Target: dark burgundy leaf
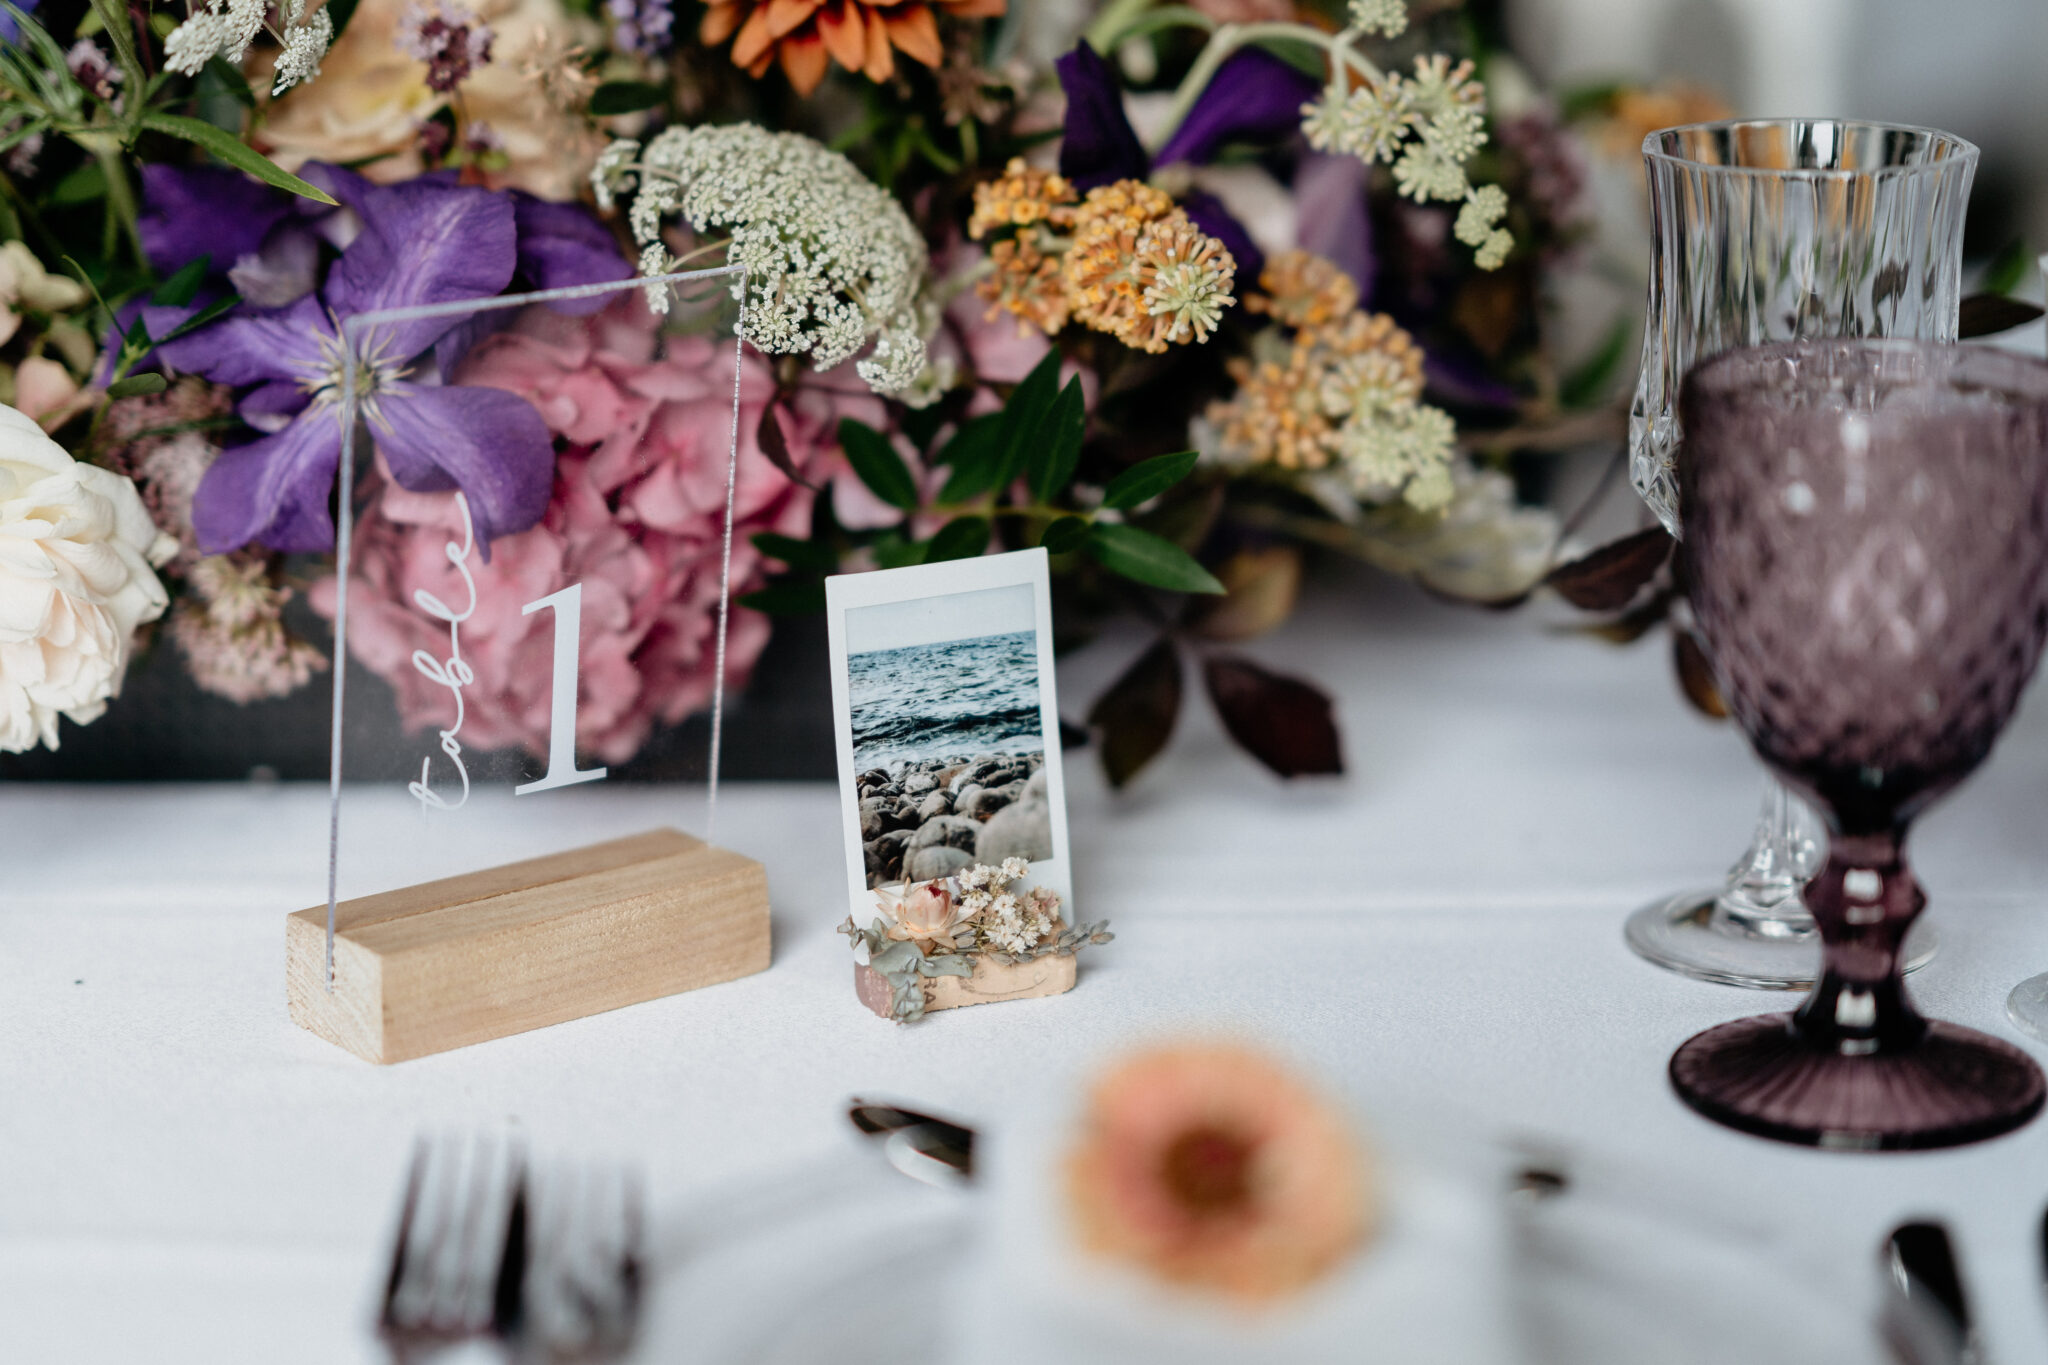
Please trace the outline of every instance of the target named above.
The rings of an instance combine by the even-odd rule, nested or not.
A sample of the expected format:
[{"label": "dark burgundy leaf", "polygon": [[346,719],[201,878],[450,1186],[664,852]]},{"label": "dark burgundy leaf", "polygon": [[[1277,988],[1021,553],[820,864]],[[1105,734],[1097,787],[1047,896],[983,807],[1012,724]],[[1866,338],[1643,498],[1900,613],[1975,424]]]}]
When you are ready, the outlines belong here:
[{"label": "dark burgundy leaf", "polygon": [[1554,568],[1543,581],[1573,605],[1586,610],[1615,611],[1631,602],[1668,559],[1675,541],[1660,524],[1596,549],[1582,558]]},{"label": "dark burgundy leaf", "polygon": [[1281,777],[1342,773],[1343,761],[1330,698],[1315,686],[1299,679],[1274,674],[1242,657],[1219,655],[1206,660],[1204,672],[1209,693],[1229,733],[1240,745]]},{"label": "dark burgundy leaf", "polygon": [[808,482],[796,467],[776,414],[777,402],[771,401],[764,407],[757,429],[757,442],[770,461],[793,482],[817,492],[816,486]]},{"label": "dark burgundy leaf", "polygon": [[1691,633],[1684,630],[1674,630],[1674,664],[1682,690],[1693,706],[1703,714],[1714,719],[1725,719],[1731,714],[1714,678],[1712,668],[1705,652]]},{"label": "dark burgundy leaf", "polygon": [[1619,616],[1575,628],[1611,644],[1624,645],[1634,643],[1668,617],[1675,594],[1667,589],[1656,593]]},{"label": "dark burgundy leaf", "polygon": [[1163,636],[1095,701],[1086,720],[1097,733],[1104,772],[1113,786],[1122,787],[1162,750],[1171,736],[1183,698],[1180,660],[1171,636]]},{"label": "dark burgundy leaf", "polygon": [[2043,315],[2043,307],[2005,296],[1992,294],[1976,294],[1962,299],[1959,311],[1959,339],[1968,339],[2000,333],[2026,324]]}]

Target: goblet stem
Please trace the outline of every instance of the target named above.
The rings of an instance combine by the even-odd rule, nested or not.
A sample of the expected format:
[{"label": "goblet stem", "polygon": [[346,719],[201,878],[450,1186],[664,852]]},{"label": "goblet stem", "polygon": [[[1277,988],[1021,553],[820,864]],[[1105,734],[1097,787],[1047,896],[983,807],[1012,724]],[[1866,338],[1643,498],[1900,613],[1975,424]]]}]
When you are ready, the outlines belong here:
[{"label": "goblet stem", "polygon": [[1903,979],[1902,946],[1909,927],[1925,908],[1926,897],[1907,865],[1903,854],[1904,826],[1877,832],[1833,837],[1827,863],[1805,888],[1805,902],[1822,938],[1822,974],[1794,1018],[1794,1029],[1804,1043],[1848,1056],[1909,1050],[1922,1044],[1929,1024],[1912,1005]]},{"label": "goblet stem", "polygon": [[1730,873],[1728,883],[1716,901],[1714,920],[1728,931],[1774,939],[1809,939],[1813,932],[1812,921],[1800,901],[1801,886],[1815,871],[1819,851],[1801,809],[1777,778],[1768,776],[1757,828],[1749,849]]}]

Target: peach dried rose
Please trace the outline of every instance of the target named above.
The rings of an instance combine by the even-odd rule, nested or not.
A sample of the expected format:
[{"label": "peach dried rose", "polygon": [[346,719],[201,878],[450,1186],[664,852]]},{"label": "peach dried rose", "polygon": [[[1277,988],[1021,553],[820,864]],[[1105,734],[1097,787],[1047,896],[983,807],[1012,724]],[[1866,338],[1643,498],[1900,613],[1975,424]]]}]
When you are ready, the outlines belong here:
[{"label": "peach dried rose", "polygon": [[1299,1292],[1329,1274],[1364,1243],[1374,1222],[1366,1153],[1338,1111],[1300,1079],[1260,1052],[1228,1044],[1163,1046],[1132,1056],[1100,1076],[1092,1088],[1080,1140],[1069,1154],[1066,1168],[1069,1209],[1084,1248],[1175,1285],[1224,1294],[1245,1302],[1272,1301]]},{"label": "peach dried rose", "polygon": [[890,938],[928,943],[938,941],[950,948],[952,930],[960,919],[958,904],[950,889],[940,880],[915,885],[901,894],[885,892],[877,893],[884,909],[894,921],[890,931]]}]

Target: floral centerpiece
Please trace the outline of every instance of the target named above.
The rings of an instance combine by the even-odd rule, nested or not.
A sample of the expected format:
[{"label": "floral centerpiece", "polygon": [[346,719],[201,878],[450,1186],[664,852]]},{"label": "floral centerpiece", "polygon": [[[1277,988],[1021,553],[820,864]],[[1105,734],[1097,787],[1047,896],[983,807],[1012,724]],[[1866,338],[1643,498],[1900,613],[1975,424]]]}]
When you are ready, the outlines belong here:
[{"label": "floral centerpiece", "polygon": [[[744,337],[731,681],[743,682],[776,617],[818,610],[823,574],[1042,545],[1051,553],[1067,642],[1123,615],[1158,635],[1085,717],[1111,781],[1128,782],[1169,740],[1191,658],[1233,738],[1281,775],[1339,771],[1343,755],[1326,695],[1237,651],[1287,618],[1313,556],[1348,553],[1461,601],[1516,603],[1557,567],[1564,528],[1520,492],[1541,485],[1544,453],[1611,431],[1621,337],[1568,371],[1544,343],[1544,285],[1586,235],[1585,156],[1567,113],[1453,5],[1361,0],[1026,5],[976,0],[465,0],[92,0],[88,8],[0,2],[0,396],[148,522],[161,609],[112,611],[93,683],[0,732],[0,749],[59,744],[53,713],[88,722],[144,648],[173,649],[197,686],[233,705],[287,696],[329,668],[341,379],[351,368],[374,409],[376,454],[353,481],[367,519],[350,590],[364,595],[356,647],[409,727],[434,721],[407,668],[418,627],[392,607],[426,586],[458,492],[475,520],[483,592],[602,580],[617,590],[578,741],[620,764],[710,694],[721,451],[692,434],[710,420],[721,331]],[[388,324],[352,352],[341,325],[361,313],[720,264],[745,267],[724,299],[529,308],[504,328]],[[46,688],[31,662],[72,648],[56,612],[10,615],[0,696]],[[464,733],[479,743],[536,749],[546,738],[516,697]],[[655,444],[658,467],[620,478],[590,451],[623,430]],[[517,631],[475,646],[512,661],[544,643]],[[1585,119],[1627,117],[1612,92]]]}]

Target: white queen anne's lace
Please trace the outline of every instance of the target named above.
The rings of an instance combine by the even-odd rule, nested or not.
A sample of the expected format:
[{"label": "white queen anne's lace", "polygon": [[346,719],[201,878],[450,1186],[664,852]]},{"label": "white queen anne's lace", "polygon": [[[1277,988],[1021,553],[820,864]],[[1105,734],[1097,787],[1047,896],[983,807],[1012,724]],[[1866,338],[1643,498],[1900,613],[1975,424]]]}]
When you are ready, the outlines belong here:
[{"label": "white queen anne's lace", "polygon": [[646,145],[617,141],[601,157],[592,177],[601,207],[630,191],[629,226],[643,247],[642,272],[656,275],[674,267],[659,237],[664,219],[677,214],[703,238],[728,233],[727,261],[747,269],[733,292],[744,300],[743,332],[758,348],[771,353],[806,354],[819,371],[841,364],[873,340],[874,350],[856,369],[876,392],[897,393],[913,385],[925,368],[920,291],[928,268],[924,242],[896,200],[860,174],[848,159],[803,136],[742,125],[668,129]]}]

